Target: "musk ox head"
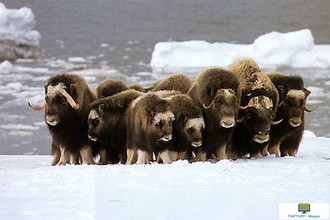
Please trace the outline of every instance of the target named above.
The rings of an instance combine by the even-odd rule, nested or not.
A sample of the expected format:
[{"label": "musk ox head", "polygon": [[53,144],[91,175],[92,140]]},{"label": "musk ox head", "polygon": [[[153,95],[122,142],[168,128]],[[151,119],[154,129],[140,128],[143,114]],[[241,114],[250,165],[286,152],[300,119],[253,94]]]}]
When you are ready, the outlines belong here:
[{"label": "musk ox head", "polygon": [[269,141],[269,133],[271,124],[276,124],[281,122],[282,120],[278,122],[273,122],[274,116],[275,114],[273,100],[266,96],[256,96],[251,98],[246,106],[240,109],[244,110],[243,117],[238,121],[243,124],[245,128],[249,129],[249,131],[252,135],[252,141],[260,144],[265,143]]},{"label": "musk ox head", "polygon": [[76,103],[73,98],[77,95],[77,91],[75,84],[71,84],[67,86],[63,83],[59,83],[54,85],[48,84],[45,85],[45,100],[42,105],[38,107],[33,107],[30,102],[28,104],[31,109],[37,111],[41,110],[45,108],[45,120],[48,126],[55,127],[61,123],[61,119],[70,117],[71,112],[79,110],[79,103]]},{"label": "musk ox head", "polygon": [[278,117],[282,117],[284,120],[288,122],[289,126],[293,127],[294,128],[301,126],[303,123],[302,119],[303,121],[304,110],[308,112],[312,112],[315,108],[315,105],[312,110],[308,110],[305,106],[307,97],[310,93],[310,91],[306,89],[300,90],[298,90],[292,89],[287,92],[286,97],[279,105],[278,112]]},{"label": "musk ox head", "polygon": [[154,115],[152,122],[152,132],[155,137],[158,137],[158,140],[161,141],[166,142],[171,140],[172,138],[172,123],[175,119],[175,118],[174,114],[170,111],[165,111],[167,112],[159,112]]},{"label": "musk ox head", "polygon": [[217,91],[213,99],[210,104],[206,106],[207,105],[203,104],[203,108],[204,108],[207,114],[211,114],[214,122],[215,121],[221,128],[231,128],[235,127],[239,109],[240,96],[237,92],[232,89],[221,89]]},{"label": "musk ox head", "polygon": [[183,131],[187,141],[194,147],[200,147],[202,144],[202,133],[205,128],[205,123],[203,118],[201,116],[200,118],[196,118],[188,119],[184,120],[186,121]]},{"label": "musk ox head", "polygon": [[96,142],[103,138],[101,136],[101,135],[106,128],[105,127],[106,123],[104,123],[105,119],[104,118],[104,114],[102,105],[92,108],[89,114],[87,122],[88,126],[88,138],[91,140]]},{"label": "musk ox head", "polygon": [[293,128],[299,127],[303,125],[304,115],[304,111],[311,112],[315,109],[315,106],[310,110],[305,107],[307,96],[311,93],[308,89],[304,88],[304,83],[302,77],[298,75],[290,76],[279,73],[269,73],[268,76],[277,88],[279,95],[280,103],[277,110],[276,117],[277,120],[282,119],[289,126]]}]

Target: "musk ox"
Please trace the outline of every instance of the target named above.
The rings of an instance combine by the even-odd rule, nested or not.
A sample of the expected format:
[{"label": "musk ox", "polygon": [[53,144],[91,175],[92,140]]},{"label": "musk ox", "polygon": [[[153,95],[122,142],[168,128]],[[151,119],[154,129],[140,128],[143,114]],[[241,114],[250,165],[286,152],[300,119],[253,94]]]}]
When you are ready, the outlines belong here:
[{"label": "musk ox", "polygon": [[178,92],[168,91],[169,92],[164,91],[156,93],[165,98],[169,101],[171,107],[171,111],[174,113],[175,119],[172,124],[173,133],[172,140],[165,142],[160,143],[158,150],[159,152],[157,157],[159,162],[167,163],[171,163],[176,160],[181,159],[181,160],[188,159],[192,159],[192,152],[194,148],[199,148],[202,144],[202,134],[205,124],[202,113],[202,109],[194,103],[188,95],[182,94]]},{"label": "musk ox", "polygon": [[100,83],[96,90],[97,92],[97,96],[98,98],[102,98],[106,97],[111,96],[118,93],[129,89],[124,82],[120,80],[110,79],[106,79]]},{"label": "musk ox", "polygon": [[134,83],[129,85],[129,89],[133,89],[137,91],[143,92],[147,92],[147,89],[142,86],[141,85],[137,83]]},{"label": "musk ox", "polygon": [[127,111],[127,142],[126,140],[127,155],[128,159],[126,164],[132,164],[136,162],[136,151],[138,156],[137,163],[140,164],[149,164],[153,157],[153,153],[159,152],[158,148],[161,142],[166,142],[172,140],[172,122],[175,118],[174,114],[170,110],[170,105],[168,101],[151,92],[149,92],[133,101]]},{"label": "musk ox", "polygon": [[165,90],[169,91],[173,90],[178,91],[183,94],[187,94],[191,87],[193,82],[192,81],[187,75],[183,74],[177,74],[170,76],[163,80],[157,82],[149,89],[152,91],[158,91]]},{"label": "musk ox", "polygon": [[238,114],[241,95],[241,88],[237,77],[232,72],[219,68],[211,68],[203,71],[199,74],[194,83],[192,88],[188,93],[197,105],[203,108],[203,114],[205,122],[205,129],[203,133],[203,143],[201,148],[198,148],[196,160],[200,161],[204,161],[207,159],[207,155],[211,156],[211,155],[215,154],[215,159],[219,160],[227,158],[226,151],[226,146],[230,140],[235,127]]},{"label": "musk ox", "polygon": [[132,101],[141,95],[141,93],[135,90],[127,90],[111,96],[99,99],[95,101],[91,104],[91,108],[88,119],[88,136],[91,140],[99,143],[100,151],[100,159],[99,164],[104,165],[110,163],[117,163],[120,161],[125,164],[126,160],[126,113],[125,115],[126,110]]},{"label": "musk ox", "polygon": [[73,163],[78,164],[80,155],[83,162],[85,161],[89,164],[94,164],[92,153],[92,144],[87,135],[87,119],[90,108],[90,103],[97,99],[96,97],[89,88],[84,78],[78,75],[65,73],[66,74],[60,74],[50,78],[45,86],[45,101],[40,107],[34,107],[29,103],[30,108],[37,111],[45,108],[45,120],[52,137],[52,149],[51,153],[55,156],[52,162],[52,166],[59,163],[63,165],[70,162],[70,154],[73,155]]},{"label": "musk ox", "polygon": [[305,115],[304,111],[310,112],[315,109],[309,110],[305,107],[307,98],[310,93],[308,89],[304,88],[304,83],[302,77],[297,75],[293,76],[289,76],[279,73],[270,73],[266,75],[271,79],[271,80],[277,89],[279,94],[279,105],[277,109],[275,120],[284,120],[277,125],[271,126],[270,137],[270,142],[268,148],[269,153],[274,154],[279,158],[279,149],[281,152],[281,156],[295,156],[298,150],[304,129],[305,119]]},{"label": "musk ox", "polygon": [[271,124],[279,123],[274,121],[279,99],[277,90],[276,88],[266,74],[261,72],[254,72],[259,70],[256,63],[248,59],[246,63],[244,60],[232,64],[228,69],[239,72],[233,72],[238,76],[242,89],[242,96],[240,105],[242,106],[239,113],[239,122],[236,127],[228,149],[227,150],[227,156],[233,159],[245,156],[247,153],[254,157],[262,157],[263,152],[266,151],[269,140],[269,135]]}]

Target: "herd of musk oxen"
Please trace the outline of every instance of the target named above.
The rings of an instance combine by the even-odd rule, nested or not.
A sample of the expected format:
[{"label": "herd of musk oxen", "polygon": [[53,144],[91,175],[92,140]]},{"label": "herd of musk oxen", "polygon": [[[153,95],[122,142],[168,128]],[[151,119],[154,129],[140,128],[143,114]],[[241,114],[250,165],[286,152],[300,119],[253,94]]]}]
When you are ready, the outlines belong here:
[{"label": "herd of musk oxen", "polygon": [[177,160],[199,161],[246,158],[251,157],[263,157],[269,154],[274,154],[278,156],[296,156],[304,129],[305,111],[310,112],[316,108],[309,110],[305,107],[307,98],[310,93],[304,86],[303,79],[298,75],[291,76],[278,73],[263,73],[253,59],[245,59],[232,63],[227,70],[220,68],[210,68],[203,71],[193,81],[185,74],[176,74],[155,83],[149,88],[144,88],[137,84],[127,85],[120,80],[108,79],[99,84],[96,90],[96,94],[90,89],[83,77],[75,74],[60,74],[49,78],[45,86],[45,101],[40,107],[34,107],[29,103],[30,108],[37,111],[45,109],[45,120],[52,137],[52,143],[51,152],[54,157],[52,165],[64,165],[70,163],[79,164],[83,163],[95,164],[95,157],[99,158],[98,164],[148,164],[153,161],[160,163],[171,163]]}]

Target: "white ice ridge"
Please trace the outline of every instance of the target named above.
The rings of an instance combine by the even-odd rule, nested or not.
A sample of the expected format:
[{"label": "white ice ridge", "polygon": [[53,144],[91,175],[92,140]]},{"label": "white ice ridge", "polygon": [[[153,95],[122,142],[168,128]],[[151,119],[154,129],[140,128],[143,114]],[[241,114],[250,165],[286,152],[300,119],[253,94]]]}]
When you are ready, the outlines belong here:
[{"label": "white ice ridge", "polygon": [[290,67],[295,68],[330,68],[330,45],[315,45],[313,36],[309,28],[297,31],[285,33],[271,32],[258,37],[252,44],[236,44],[220,42],[216,43],[211,43],[204,41],[165,42],[160,42],[155,45],[151,61],[151,66],[154,73],[197,72],[203,69],[211,67],[220,67],[227,68],[229,64],[235,61],[246,58],[253,58],[259,65],[262,68]]},{"label": "white ice ridge", "polygon": [[34,52],[33,48],[38,46],[40,42],[41,36],[39,32],[33,29],[36,23],[34,14],[30,8],[24,7],[17,9],[7,9],[5,5],[0,2],[0,60],[14,60],[18,58],[29,58],[34,56]]}]

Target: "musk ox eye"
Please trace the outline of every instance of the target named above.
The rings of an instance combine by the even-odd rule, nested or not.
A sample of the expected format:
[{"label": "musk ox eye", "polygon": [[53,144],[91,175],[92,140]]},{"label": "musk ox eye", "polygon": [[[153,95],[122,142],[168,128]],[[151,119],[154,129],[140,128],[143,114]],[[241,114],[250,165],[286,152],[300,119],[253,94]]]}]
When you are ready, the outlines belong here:
[{"label": "musk ox eye", "polygon": [[247,118],[249,119],[253,118],[252,117],[251,113],[247,112],[246,115]]},{"label": "musk ox eye", "polygon": [[97,118],[92,120],[92,124],[93,126],[97,126],[99,123],[101,121]]},{"label": "musk ox eye", "polygon": [[187,132],[191,134],[194,132],[194,128],[190,127],[191,128],[187,129]]}]

